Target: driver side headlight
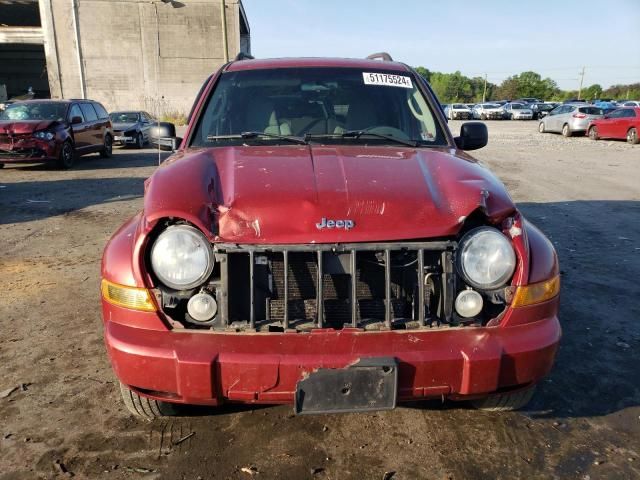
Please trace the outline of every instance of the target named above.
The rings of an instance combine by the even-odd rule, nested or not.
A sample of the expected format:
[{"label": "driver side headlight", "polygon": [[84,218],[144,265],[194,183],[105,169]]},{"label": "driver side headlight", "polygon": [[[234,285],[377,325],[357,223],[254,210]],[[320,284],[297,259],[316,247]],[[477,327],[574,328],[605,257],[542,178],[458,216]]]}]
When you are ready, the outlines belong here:
[{"label": "driver side headlight", "polygon": [[51,132],[45,131],[38,131],[33,134],[34,137],[41,140],[51,140],[53,139],[55,135]]},{"label": "driver side headlight", "polygon": [[176,290],[186,290],[199,286],[207,280],[214,268],[214,257],[210,243],[198,229],[187,225],[177,225],[169,227],[160,234],[153,244],[151,251],[151,264],[153,272],[163,284]]},{"label": "driver side headlight", "polygon": [[460,242],[457,257],[457,265],[459,273],[469,285],[482,290],[491,290],[504,286],[513,275],[516,265],[516,256],[512,245],[505,235],[493,228],[487,227],[481,227],[472,230],[465,234]]}]

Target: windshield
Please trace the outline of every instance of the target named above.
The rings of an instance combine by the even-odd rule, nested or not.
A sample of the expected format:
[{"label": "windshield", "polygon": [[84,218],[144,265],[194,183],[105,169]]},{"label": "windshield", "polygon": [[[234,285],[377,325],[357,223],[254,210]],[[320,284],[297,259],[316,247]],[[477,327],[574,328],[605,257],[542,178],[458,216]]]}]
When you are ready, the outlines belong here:
[{"label": "windshield", "polygon": [[485,104],[484,103],[483,108],[488,109],[496,109],[501,107],[500,105],[496,104]]},{"label": "windshield", "polygon": [[455,104],[451,107],[454,109],[465,109],[467,108],[466,105],[460,104]]},{"label": "windshield", "polygon": [[138,122],[139,118],[139,114],[135,112],[115,112],[108,115],[112,123],[134,123]]},{"label": "windshield", "polygon": [[524,105],[520,104],[512,104],[512,109],[524,109]]},{"label": "windshield", "polygon": [[64,121],[67,108],[67,104],[62,103],[44,102],[42,103],[17,103],[9,105],[4,111],[0,113],[0,120],[43,120]]},{"label": "windshield", "polygon": [[[291,141],[277,136],[297,137],[325,143],[356,143],[389,144],[394,143],[380,135],[400,140],[411,140],[420,145],[446,145],[446,139],[427,102],[415,83],[415,79],[408,73],[378,73],[349,68],[282,68],[229,72],[222,74],[199,119],[191,142],[191,146],[214,146],[223,143],[269,142],[291,144]],[[270,134],[245,136],[240,141],[237,136],[250,132]],[[348,135],[355,131],[367,131],[372,135]]]}]

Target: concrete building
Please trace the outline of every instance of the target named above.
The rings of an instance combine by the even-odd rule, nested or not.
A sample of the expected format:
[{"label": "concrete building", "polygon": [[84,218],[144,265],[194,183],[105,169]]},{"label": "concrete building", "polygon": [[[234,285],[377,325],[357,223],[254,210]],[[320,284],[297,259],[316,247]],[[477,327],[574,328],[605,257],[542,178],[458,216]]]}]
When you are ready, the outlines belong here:
[{"label": "concrete building", "polygon": [[[39,26],[29,26],[35,35],[40,27],[39,46],[46,59],[46,70],[51,98],[90,98],[102,102],[108,110],[127,109],[143,109],[158,115],[174,113],[188,113],[194,98],[205,79],[228,58],[232,59],[241,51],[250,54],[250,29],[241,0],[0,0],[0,11],[24,9],[24,5],[35,4],[41,21]],[[19,26],[13,25],[2,28],[3,16],[0,12],[0,43],[2,43],[2,30],[15,30]],[[30,85],[14,73],[12,85],[20,79],[25,89]],[[0,83],[3,83],[3,66],[0,62]]]}]

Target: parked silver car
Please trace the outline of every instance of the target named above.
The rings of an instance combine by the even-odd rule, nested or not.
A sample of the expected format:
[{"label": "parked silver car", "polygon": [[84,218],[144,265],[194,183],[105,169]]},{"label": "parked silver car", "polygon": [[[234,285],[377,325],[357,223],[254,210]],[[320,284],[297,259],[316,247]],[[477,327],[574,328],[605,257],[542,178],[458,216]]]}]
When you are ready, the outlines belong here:
[{"label": "parked silver car", "polygon": [[446,107],[444,111],[446,117],[451,120],[458,119],[470,119],[472,116],[471,110],[464,104],[456,103],[455,104],[451,104]]},{"label": "parked silver car", "polygon": [[482,120],[491,119],[503,119],[506,117],[506,113],[504,109],[501,105],[493,103],[483,103],[475,105],[472,111],[473,118]]},{"label": "parked silver car", "polygon": [[542,118],[539,124],[539,133],[552,132],[561,132],[564,136],[569,137],[577,133],[584,134],[590,122],[595,119],[603,117],[601,108],[599,108],[586,103],[578,104],[564,104],[557,107],[546,116]]},{"label": "parked silver car", "polygon": [[533,111],[527,106],[523,104],[519,103],[511,102],[513,103],[507,103],[504,107],[506,114],[506,118],[513,120],[531,120],[533,117]]}]

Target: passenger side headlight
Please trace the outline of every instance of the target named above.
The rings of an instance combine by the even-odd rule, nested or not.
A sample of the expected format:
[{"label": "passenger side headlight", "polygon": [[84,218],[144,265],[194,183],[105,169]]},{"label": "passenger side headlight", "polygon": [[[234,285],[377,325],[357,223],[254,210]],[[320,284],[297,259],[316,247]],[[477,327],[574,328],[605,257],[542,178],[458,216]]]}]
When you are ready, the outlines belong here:
[{"label": "passenger side headlight", "polygon": [[214,265],[214,258],[210,243],[198,229],[187,225],[177,225],[169,227],[159,235],[153,244],[151,251],[151,263],[153,272],[164,285],[177,290],[184,290],[196,287],[205,282],[212,272]]},{"label": "passenger side headlight", "polygon": [[472,230],[465,234],[460,242],[457,257],[457,266],[460,274],[468,284],[482,290],[489,290],[498,288],[506,284],[513,274],[516,266],[516,256],[510,241],[498,230],[488,227],[481,227]]}]

